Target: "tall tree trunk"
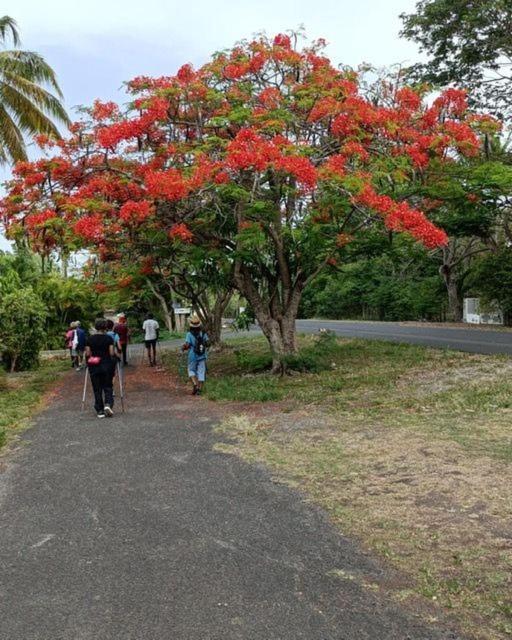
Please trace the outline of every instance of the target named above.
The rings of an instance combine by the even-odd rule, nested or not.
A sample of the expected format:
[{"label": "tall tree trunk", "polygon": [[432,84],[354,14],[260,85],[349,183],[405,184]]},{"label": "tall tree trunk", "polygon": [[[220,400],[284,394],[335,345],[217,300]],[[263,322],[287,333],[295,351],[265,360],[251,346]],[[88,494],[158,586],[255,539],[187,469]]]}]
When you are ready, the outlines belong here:
[{"label": "tall tree trunk", "polygon": [[463,308],[462,301],[459,294],[457,278],[454,272],[450,266],[445,264],[439,269],[447,290],[448,300],[448,307],[447,320],[455,322],[461,322],[463,318]]},{"label": "tall tree trunk", "polygon": [[255,286],[250,273],[239,264],[235,270],[235,279],[238,289],[248,301],[254,311],[258,323],[269,344],[272,355],[272,373],[284,373],[286,369],[286,357],[297,354],[296,331],[296,320],[303,289],[303,284],[297,282],[285,297],[285,300],[278,304],[274,294],[269,294],[268,300],[262,296]]},{"label": "tall tree trunk", "polygon": [[167,301],[165,297],[160,293],[149,279],[147,279],[148,285],[153,294],[160,304],[164,318],[165,325],[169,332],[172,332],[176,330],[176,323],[175,319],[174,310],[172,306],[172,300]]},{"label": "tall tree trunk", "polygon": [[217,294],[214,302],[213,307],[209,304],[207,300],[196,300],[199,315],[204,328],[208,335],[210,345],[215,346],[221,343],[222,325],[222,320],[226,309],[233,295],[233,289],[229,288],[228,290],[218,293]]}]

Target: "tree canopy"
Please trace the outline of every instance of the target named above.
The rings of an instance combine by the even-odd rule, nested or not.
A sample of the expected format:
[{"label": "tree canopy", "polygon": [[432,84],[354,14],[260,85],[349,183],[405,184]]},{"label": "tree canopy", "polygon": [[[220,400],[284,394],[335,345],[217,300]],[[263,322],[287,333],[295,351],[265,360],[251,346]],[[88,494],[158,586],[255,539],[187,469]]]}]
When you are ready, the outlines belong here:
[{"label": "tree canopy", "polygon": [[[491,119],[469,111],[465,92],[449,88],[431,102],[420,89],[384,84],[378,101],[367,98],[360,90],[355,72],[336,69],[323,54],[322,40],[300,49],[295,38],[280,34],[273,40],[263,37],[214,55],[212,60],[197,70],[187,63],[173,76],[158,78],[138,77],[126,85],[132,99],[127,113],[113,103],[96,102],[85,120],[72,126],[72,137],[56,143],[43,136],[37,139],[49,156],[36,162],[18,164],[0,209],[12,238],[25,233],[40,253],[87,246],[102,261],[135,265],[148,276],[178,262],[197,247],[213,269],[226,274],[247,299],[272,347],[277,366],[283,355],[295,350],[295,320],[303,290],[322,270],[338,262],[356,235],[374,228],[393,233],[405,233],[431,249],[445,244],[448,236],[421,211],[425,198],[410,186],[429,171],[440,175],[459,158],[479,155],[481,133],[497,128]],[[190,273],[198,272],[191,262]]]},{"label": "tree canopy", "polygon": [[512,114],[512,5],[509,0],[479,0],[470,2],[466,0],[419,0],[414,13],[401,15],[404,24],[402,35],[408,39],[417,42],[428,57],[428,61],[414,66],[415,76],[438,86],[453,84],[467,88],[473,101],[498,115]]}]

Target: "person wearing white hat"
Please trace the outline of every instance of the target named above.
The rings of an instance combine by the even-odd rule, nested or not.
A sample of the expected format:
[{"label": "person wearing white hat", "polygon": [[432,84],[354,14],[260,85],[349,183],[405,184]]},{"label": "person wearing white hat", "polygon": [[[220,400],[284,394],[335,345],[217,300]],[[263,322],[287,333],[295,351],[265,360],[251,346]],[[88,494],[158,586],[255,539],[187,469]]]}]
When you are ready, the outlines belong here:
[{"label": "person wearing white hat", "polygon": [[185,343],[182,347],[182,351],[188,351],[188,375],[193,385],[192,395],[200,395],[202,387],[206,378],[206,366],[208,342],[208,335],[203,331],[199,317],[194,314],[189,321],[189,330],[186,335]]}]

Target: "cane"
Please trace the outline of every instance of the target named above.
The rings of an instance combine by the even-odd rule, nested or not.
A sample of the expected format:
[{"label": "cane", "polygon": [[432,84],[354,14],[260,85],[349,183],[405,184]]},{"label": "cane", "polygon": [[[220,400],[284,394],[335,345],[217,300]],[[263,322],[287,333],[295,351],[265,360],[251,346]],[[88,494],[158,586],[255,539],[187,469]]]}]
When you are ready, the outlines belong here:
[{"label": "cane", "polygon": [[119,361],[118,361],[117,365],[118,371],[118,375],[120,394],[121,405],[122,413],[124,413],[124,397],[123,376],[124,375],[123,370],[124,370]]},{"label": "cane", "polygon": [[87,384],[89,375],[89,371],[87,366],[86,364],[86,369],[85,374],[83,391],[82,400],[81,410],[83,411],[85,406],[86,395],[87,389]]}]

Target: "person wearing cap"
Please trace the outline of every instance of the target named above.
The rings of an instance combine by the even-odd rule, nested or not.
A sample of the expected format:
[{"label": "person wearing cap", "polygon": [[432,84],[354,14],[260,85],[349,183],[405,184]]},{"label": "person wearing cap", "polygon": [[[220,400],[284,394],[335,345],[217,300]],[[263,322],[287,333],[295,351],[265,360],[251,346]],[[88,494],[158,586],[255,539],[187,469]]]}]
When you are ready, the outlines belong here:
[{"label": "person wearing cap", "polygon": [[206,378],[206,367],[208,340],[208,335],[203,331],[199,317],[196,314],[190,317],[189,326],[189,330],[186,335],[185,343],[182,347],[182,351],[188,351],[188,375],[193,385],[192,395],[199,395]]}]

